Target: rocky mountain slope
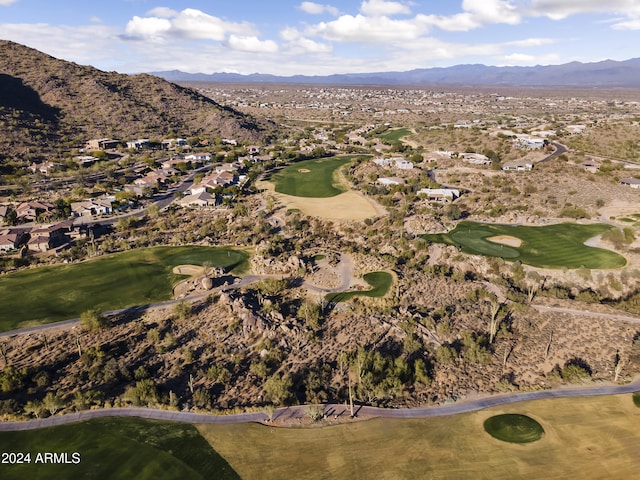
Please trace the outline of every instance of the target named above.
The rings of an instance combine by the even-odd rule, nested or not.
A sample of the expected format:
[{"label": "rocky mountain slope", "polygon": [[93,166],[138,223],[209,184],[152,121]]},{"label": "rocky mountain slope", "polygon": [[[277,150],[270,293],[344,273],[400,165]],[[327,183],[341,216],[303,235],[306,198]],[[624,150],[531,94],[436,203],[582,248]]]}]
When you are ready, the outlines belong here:
[{"label": "rocky mountain slope", "polygon": [[33,155],[35,151],[47,153],[57,149],[84,143],[88,138],[105,137],[120,139],[145,137],[154,138],[171,135],[186,137],[200,135],[208,137],[228,137],[251,142],[262,140],[273,132],[274,125],[266,121],[256,119],[222,106],[192,90],[146,74],[132,76],[103,71],[54,58],[36,50],[8,41],[0,41],[0,150],[5,157],[14,158],[28,154]]}]

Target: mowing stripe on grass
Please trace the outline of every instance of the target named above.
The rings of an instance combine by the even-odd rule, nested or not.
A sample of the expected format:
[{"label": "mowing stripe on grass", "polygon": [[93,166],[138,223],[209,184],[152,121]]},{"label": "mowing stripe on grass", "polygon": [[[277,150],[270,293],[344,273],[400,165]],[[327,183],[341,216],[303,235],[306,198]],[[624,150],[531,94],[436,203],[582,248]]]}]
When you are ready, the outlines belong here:
[{"label": "mowing stripe on grass", "polygon": [[338,183],[335,173],[341,168],[356,159],[365,157],[359,154],[354,156],[341,156],[316,159],[297,162],[284,168],[270,176],[268,180],[275,184],[275,192],[299,197],[320,198],[326,198],[336,196],[348,190]]},{"label": "mowing stripe on grass", "polygon": [[[517,260],[532,266],[546,268],[573,268],[608,269],[624,267],[627,260],[616,252],[584,245],[588,239],[597,236],[614,227],[601,223],[588,225],[569,223],[535,227],[480,223],[468,221],[462,221],[451,232],[443,234],[428,234],[420,236],[428,241],[458,246],[465,253],[499,257],[513,261]],[[523,243],[518,247],[498,244],[486,239],[500,235],[506,235],[520,239]]]},{"label": "mowing stripe on grass", "polygon": [[173,285],[182,278],[172,273],[173,267],[185,264],[202,265],[206,263],[238,273],[246,270],[248,265],[248,253],[224,247],[189,246],[185,247],[158,247],[134,250],[106,256],[76,264],[40,267],[6,275],[0,277],[0,331],[6,331],[28,326],[53,322],[77,317],[84,311],[95,308],[105,311],[167,300],[171,298]]}]

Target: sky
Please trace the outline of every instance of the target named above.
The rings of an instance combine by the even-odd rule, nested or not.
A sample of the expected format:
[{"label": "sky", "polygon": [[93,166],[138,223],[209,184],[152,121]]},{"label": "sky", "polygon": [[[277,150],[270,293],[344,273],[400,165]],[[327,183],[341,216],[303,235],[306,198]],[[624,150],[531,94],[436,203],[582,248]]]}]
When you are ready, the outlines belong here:
[{"label": "sky", "polygon": [[580,61],[623,60],[640,57],[640,0],[347,0],[337,0],[324,3],[295,0],[97,0],[0,0],[0,39],[10,40],[38,49],[55,57],[104,70],[125,73],[153,72],[176,69],[192,73],[229,72],[247,74],[305,75],[397,71],[475,63],[490,65],[548,65]]}]

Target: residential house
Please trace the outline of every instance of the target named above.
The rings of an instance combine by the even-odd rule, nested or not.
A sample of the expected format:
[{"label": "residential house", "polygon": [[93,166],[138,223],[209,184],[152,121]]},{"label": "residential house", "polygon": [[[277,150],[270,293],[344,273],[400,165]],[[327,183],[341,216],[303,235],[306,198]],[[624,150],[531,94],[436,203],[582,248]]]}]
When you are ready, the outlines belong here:
[{"label": "residential house", "polygon": [[76,156],[75,159],[81,167],[88,167],[92,165],[99,160],[98,158],[91,156],[83,155],[85,156]]},{"label": "residential house", "polygon": [[624,178],[620,179],[620,184],[623,185],[628,186],[635,189],[639,189],[640,187],[640,179],[633,177],[626,177],[628,178]]},{"label": "residential house", "polygon": [[90,199],[79,202],[71,202],[71,212],[74,217],[89,216],[110,214],[112,211],[112,201],[105,198],[98,198],[94,199]]},{"label": "residential house", "polygon": [[216,196],[203,191],[195,194],[188,195],[178,200],[178,204],[185,207],[198,207],[203,208],[216,206],[217,202]]},{"label": "residential house", "polygon": [[443,203],[455,200],[460,196],[460,191],[457,189],[450,189],[446,188],[436,189],[424,188],[417,191],[417,195],[422,195],[426,196],[428,200],[441,202]]},{"label": "residential house", "polygon": [[185,156],[185,161],[199,162],[199,161],[203,162],[207,162],[211,161],[211,154],[207,153],[197,153],[195,154],[190,154]]},{"label": "residential house", "polygon": [[20,204],[16,207],[16,214],[18,219],[24,222],[32,221],[36,220],[40,216],[45,216],[53,211],[54,207],[53,204],[48,203],[44,202],[33,201],[29,202],[25,202]]},{"label": "residential house", "polygon": [[105,138],[102,139],[92,139],[87,142],[86,147],[89,150],[103,150],[114,149],[118,147],[121,141]]},{"label": "residential house", "polygon": [[0,229],[0,251],[8,251],[13,250],[19,248],[26,238],[26,235],[24,229],[8,228],[10,229]]},{"label": "residential house", "polygon": [[48,175],[55,170],[63,167],[63,165],[59,163],[56,163],[48,161],[43,162],[38,164],[34,163],[27,168],[34,173],[40,173],[46,175]]},{"label": "residential house", "polygon": [[585,161],[580,164],[580,166],[584,168],[587,172],[591,173],[595,173],[599,171],[600,166],[601,165],[596,162],[590,161]]},{"label": "residential house", "polygon": [[535,150],[543,148],[548,142],[546,139],[530,135],[518,134],[514,140],[514,144],[516,148],[520,149]]},{"label": "residential house", "polygon": [[469,163],[476,165],[489,165],[493,162],[486,156],[482,154],[476,153],[465,153],[460,153],[459,158]]},{"label": "residential house", "polygon": [[398,185],[403,185],[405,184],[405,180],[401,178],[397,177],[382,177],[378,178],[377,183],[387,186]]},{"label": "residential house", "polygon": [[203,178],[203,179],[199,184],[192,186],[190,190],[191,194],[196,194],[207,191],[207,189],[214,189],[218,187],[224,187],[236,183],[237,177],[233,174],[226,171],[218,173],[212,173]]},{"label": "residential house", "polygon": [[401,157],[395,157],[391,158],[377,158],[373,159],[373,163],[379,166],[386,167],[391,167],[396,168],[402,170],[412,170],[414,167],[413,163],[408,161]]},{"label": "residential house", "polygon": [[529,161],[525,160],[518,160],[504,163],[501,170],[508,171],[529,171],[533,169],[533,163]]},{"label": "residential house", "polygon": [[172,138],[170,139],[166,139],[161,142],[163,148],[167,149],[177,147],[183,147],[187,145],[187,141],[186,139],[178,138]]},{"label": "residential house", "polygon": [[69,242],[68,232],[69,232],[72,225],[72,221],[66,220],[67,221],[59,222],[54,224],[36,227],[30,231],[30,238],[27,244],[29,250],[40,252],[45,252]]},{"label": "residential house", "polygon": [[140,150],[140,149],[148,147],[150,145],[150,141],[147,137],[147,139],[138,139],[130,141],[127,142],[127,148],[129,149]]},{"label": "residential house", "polygon": [[133,183],[137,185],[144,186],[156,187],[162,184],[167,184],[172,177],[179,174],[177,170],[169,168],[150,172],[143,177],[136,179]]}]

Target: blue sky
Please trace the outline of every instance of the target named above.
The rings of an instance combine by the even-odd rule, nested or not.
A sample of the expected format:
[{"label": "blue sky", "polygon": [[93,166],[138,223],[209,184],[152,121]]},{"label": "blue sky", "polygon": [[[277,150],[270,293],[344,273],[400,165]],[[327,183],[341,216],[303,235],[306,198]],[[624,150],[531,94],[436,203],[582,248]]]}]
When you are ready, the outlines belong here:
[{"label": "blue sky", "polygon": [[396,71],[470,63],[493,65],[513,65],[558,64],[573,61],[591,62],[607,59],[621,60],[640,57],[640,0],[431,0],[427,1],[345,0],[314,2],[295,0],[187,0],[115,0],[91,2],[84,0],[0,0],[0,38],[24,44],[60,58],[112,71],[131,73],[178,69],[189,72],[220,72],[323,75],[334,73]]}]

